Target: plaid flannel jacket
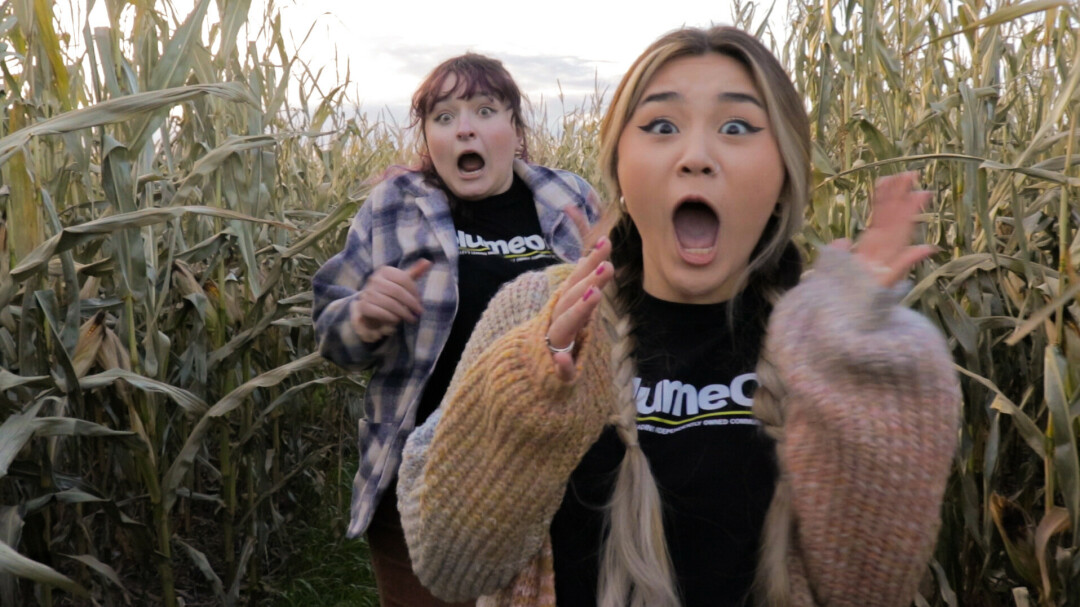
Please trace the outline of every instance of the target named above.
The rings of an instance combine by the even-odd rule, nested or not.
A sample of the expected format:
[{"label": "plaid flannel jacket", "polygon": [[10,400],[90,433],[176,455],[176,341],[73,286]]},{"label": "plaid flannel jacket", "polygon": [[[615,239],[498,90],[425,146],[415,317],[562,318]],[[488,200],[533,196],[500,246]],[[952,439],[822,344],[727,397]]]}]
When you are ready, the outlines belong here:
[{"label": "plaid flannel jacket", "polygon": [[[365,418],[359,421],[360,466],[354,480],[348,537],[358,536],[366,530],[377,503],[397,473],[405,440],[414,427],[417,405],[425,384],[445,344],[457,310],[458,251],[455,231],[445,192],[426,184],[420,173],[410,172],[385,181],[374,189],[351,223],[344,250],[326,262],[312,278],[314,297],[313,317],[321,355],[351,371],[375,367],[364,398]],[[362,343],[350,326],[349,307],[373,271],[384,265],[406,268],[422,257],[434,263],[418,283],[424,311],[417,324],[403,323],[399,331],[375,344]],[[572,173],[531,165],[516,159],[513,169],[533,193],[544,238],[563,261],[577,261],[583,245],[576,224],[563,210],[571,205],[581,210],[590,224],[598,220],[599,198],[587,181]]]}]

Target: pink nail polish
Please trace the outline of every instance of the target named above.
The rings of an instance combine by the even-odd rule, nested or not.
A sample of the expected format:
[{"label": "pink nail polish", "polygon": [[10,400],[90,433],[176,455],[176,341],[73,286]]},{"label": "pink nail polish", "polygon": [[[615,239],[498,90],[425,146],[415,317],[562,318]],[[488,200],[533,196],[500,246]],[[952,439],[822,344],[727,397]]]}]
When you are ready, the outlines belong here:
[{"label": "pink nail polish", "polygon": [[605,237],[600,237],[596,242],[594,248],[599,248],[605,245],[607,241]]},{"label": "pink nail polish", "polygon": [[595,275],[602,275],[604,270],[604,265],[600,264],[597,269],[595,273],[597,274]]},{"label": "pink nail polish", "polygon": [[583,297],[583,301],[588,301],[590,297],[594,294],[595,290],[595,287],[590,286],[584,294]]}]

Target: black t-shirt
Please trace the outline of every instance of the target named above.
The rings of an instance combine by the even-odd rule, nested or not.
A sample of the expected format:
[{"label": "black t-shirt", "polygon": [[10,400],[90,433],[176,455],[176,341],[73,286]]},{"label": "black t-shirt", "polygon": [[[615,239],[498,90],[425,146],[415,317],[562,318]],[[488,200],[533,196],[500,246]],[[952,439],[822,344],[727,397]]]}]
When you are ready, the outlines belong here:
[{"label": "black t-shirt", "polygon": [[[750,408],[768,308],[759,298],[745,294],[735,309],[734,323],[728,324],[727,303],[699,305],[666,302],[647,295],[633,315],[639,378],[635,379],[639,441],[659,486],[665,531],[683,604],[689,607],[750,605],[749,592],[755,571],[762,527],[777,477],[774,443],[764,435]],[[604,504],[608,502],[625,447],[609,426],[572,474],[565,497],[551,524],[557,602],[560,607],[595,606]]]},{"label": "black t-shirt", "polygon": [[502,285],[523,273],[557,263],[558,259],[544,239],[532,193],[524,182],[515,174],[510,190],[479,201],[453,201],[452,212],[458,247],[458,308],[449,337],[425,386],[417,414],[416,425],[422,424],[440,404],[471,333],[490,301]]}]

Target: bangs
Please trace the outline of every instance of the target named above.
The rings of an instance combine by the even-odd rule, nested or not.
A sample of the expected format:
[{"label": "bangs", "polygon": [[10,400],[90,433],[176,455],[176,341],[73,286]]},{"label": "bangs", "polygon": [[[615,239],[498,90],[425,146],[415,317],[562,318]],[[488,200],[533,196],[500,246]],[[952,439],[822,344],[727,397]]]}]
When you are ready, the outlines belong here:
[{"label": "bangs", "polygon": [[[504,103],[508,102],[508,95],[501,90],[499,85],[504,83],[494,82],[491,74],[482,71],[462,70],[447,70],[436,80],[431,88],[432,93],[422,107],[424,116],[430,113],[434,106],[440,102],[452,98],[461,98],[467,100],[479,95],[490,97]],[[442,91],[447,81],[453,76],[456,81],[453,89],[439,96],[438,91]]]}]

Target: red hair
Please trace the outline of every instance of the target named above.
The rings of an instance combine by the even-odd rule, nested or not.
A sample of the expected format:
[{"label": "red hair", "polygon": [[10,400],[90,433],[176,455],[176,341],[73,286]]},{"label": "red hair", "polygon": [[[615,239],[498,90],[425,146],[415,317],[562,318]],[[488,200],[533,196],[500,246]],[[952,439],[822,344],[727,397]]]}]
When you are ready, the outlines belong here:
[{"label": "red hair", "polygon": [[[515,81],[499,60],[472,52],[445,60],[430,72],[414,93],[410,111],[410,128],[419,128],[420,140],[417,150],[420,157],[420,171],[442,185],[426,148],[425,120],[438,102],[451,97],[469,99],[476,95],[488,95],[506,104],[511,112],[511,122],[521,137],[523,146],[520,157],[525,160],[529,159],[524,137],[526,128],[522,115],[522,95]],[[451,76],[455,77],[453,89],[443,94],[443,87]]]}]

